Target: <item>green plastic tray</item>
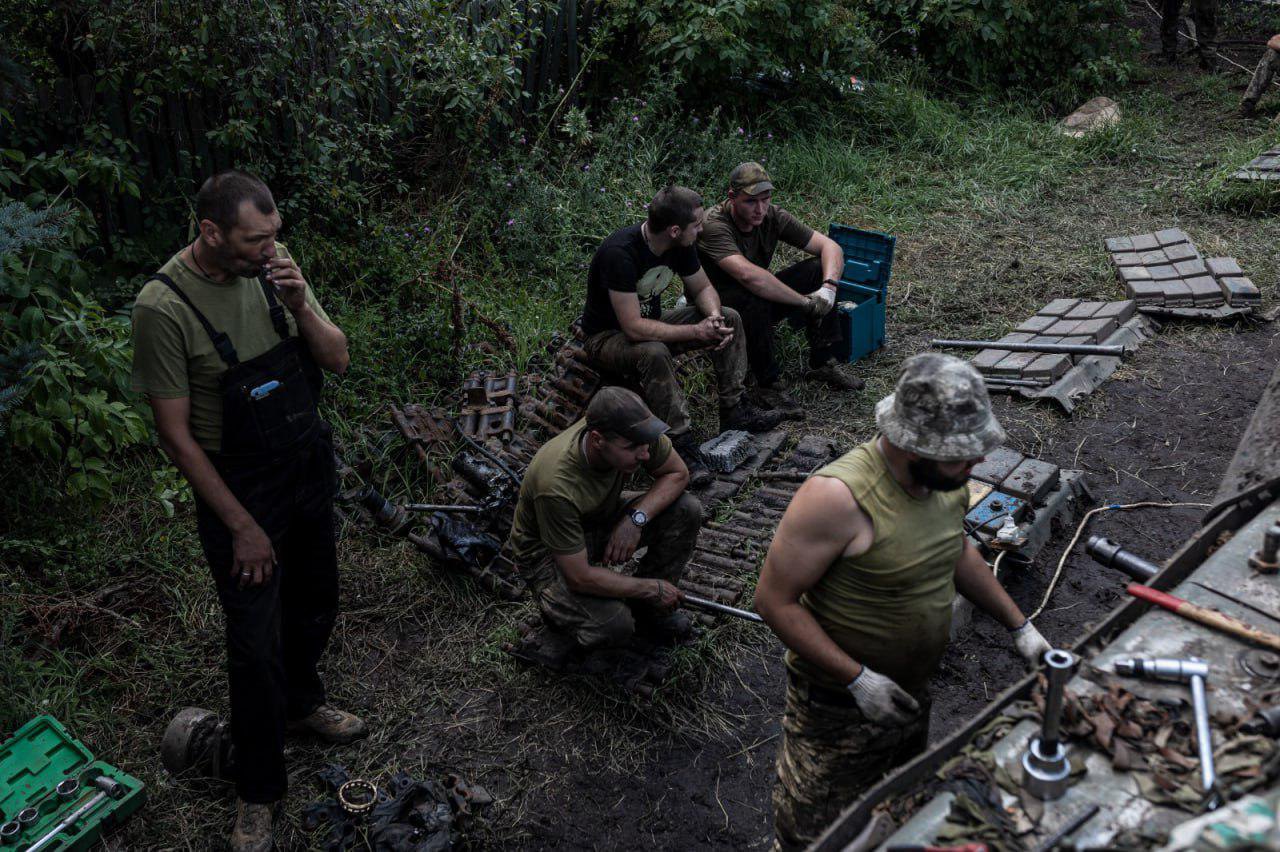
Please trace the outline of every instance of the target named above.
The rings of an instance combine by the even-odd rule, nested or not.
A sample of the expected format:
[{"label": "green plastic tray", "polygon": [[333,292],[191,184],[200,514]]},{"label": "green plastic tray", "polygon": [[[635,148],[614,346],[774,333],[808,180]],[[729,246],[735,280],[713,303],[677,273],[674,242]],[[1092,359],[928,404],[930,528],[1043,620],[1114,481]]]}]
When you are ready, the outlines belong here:
[{"label": "green plastic tray", "polygon": [[[137,810],[145,800],[145,785],[139,780],[108,764],[96,760],[92,752],[53,717],[44,714],[29,721],[0,747],[0,825],[14,820],[24,809],[34,807],[40,812],[38,818],[24,827],[16,839],[0,849],[25,850],[86,803],[99,791],[85,780],[100,774],[112,778],[125,788],[125,794],[117,799],[105,798],[40,848],[40,852],[74,852],[87,849],[109,829]],[[80,790],[68,799],[60,799],[53,789],[66,777],[82,781]]]}]

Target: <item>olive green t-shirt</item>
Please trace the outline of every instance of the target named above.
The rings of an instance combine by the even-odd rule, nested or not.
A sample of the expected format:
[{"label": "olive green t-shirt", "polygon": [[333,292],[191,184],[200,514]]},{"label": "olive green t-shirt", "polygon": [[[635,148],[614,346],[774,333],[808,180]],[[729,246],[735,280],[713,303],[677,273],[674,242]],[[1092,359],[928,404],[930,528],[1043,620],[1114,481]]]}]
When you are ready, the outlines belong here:
[{"label": "olive green t-shirt", "polygon": [[[586,547],[586,530],[612,522],[620,507],[624,474],[615,470],[596,470],[588,465],[581,444],[587,429],[585,418],[573,424],[538,450],[524,475],[509,541],[513,555],[522,572],[532,586],[550,579],[544,557],[577,553]],[[653,470],[665,463],[672,449],[671,440],[663,434],[651,447],[646,469]]]},{"label": "olive green t-shirt", "polygon": [[768,270],[779,241],[803,250],[812,238],[813,230],[783,209],[770,205],[762,223],[747,233],[739,230],[726,203],[721,203],[708,212],[697,245],[700,261],[716,288],[740,285],[719,267],[719,261],[738,253],[748,261]]},{"label": "olive green t-shirt", "polygon": [[[949,638],[952,606],[955,595],[954,571],[964,547],[963,519],[967,510],[968,489],[931,493],[923,499],[910,496],[892,475],[875,439],[859,446],[814,474],[838,479],[848,487],[859,507],[872,519],[875,537],[868,551],[855,557],[839,557],[817,584],[801,597],[801,605],[811,612],[825,632],[855,660],[888,677],[919,698],[943,655]],[[831,689],[842,687],[829,674],[790,651],[786,663],[794,672]]]},{"label": "olive green t-shirt", "polygon": [[[219,451],[222,421],[222,399],[219,382],[227,367],[217,353],[210,338],[190,308],[162,282],[151,279],[141,289],[131,314],[134,349],[131,384],[134,390],[155,398],[190,397],[190,426],[195,439],[207,452]],[[281,340],[272,324],[266,299],[257,278],[233,278],[218,284],[186,265],[178,252],[159,271],[169,276],[208,320],[216,331],[227,333],[241,363],[258,356],[277,346]],[[309,285],[305,299],[318,316],[328,319]],[[283,311],[292,337],[299,333],[292,312]],[[290,257],[284,245],[276,244],[279,256]]]}]

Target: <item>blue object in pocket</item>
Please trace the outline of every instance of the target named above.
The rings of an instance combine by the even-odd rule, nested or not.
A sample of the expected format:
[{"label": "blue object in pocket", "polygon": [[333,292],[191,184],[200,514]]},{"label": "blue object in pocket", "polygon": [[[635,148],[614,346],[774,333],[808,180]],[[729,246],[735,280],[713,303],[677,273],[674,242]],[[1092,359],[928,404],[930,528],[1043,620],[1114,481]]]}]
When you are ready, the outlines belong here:
[{"label": "blue object in pocket", "polygon": [[264,398],[279,388],[282,384],[277,380],[272,380],[249,390],[249,395],[251,399],[256,401]]}]

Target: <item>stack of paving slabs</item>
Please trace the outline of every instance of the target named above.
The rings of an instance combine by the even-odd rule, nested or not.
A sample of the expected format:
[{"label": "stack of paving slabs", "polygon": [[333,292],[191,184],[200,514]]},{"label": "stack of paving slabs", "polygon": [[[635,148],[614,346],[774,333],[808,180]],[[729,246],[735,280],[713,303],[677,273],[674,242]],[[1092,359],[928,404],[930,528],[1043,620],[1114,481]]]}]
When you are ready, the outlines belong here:
[{"label": "stack of paving slabs", "polygon": [[1127,294],[1143,312],[1173,317],[1219,319],[1250,312],[1260,301],[1260,293],[1250,280],[1246,278],[1233,258],[1203,258],[1183,230],[1174,228],[1147,234],[1109,238],[1104,242]]},{"label": "stack of paving slabs", "polygon": [[1078,398],[1096,389],[1118,366],[1119,358],[1094,355],[1087,356],[1010,351],[998,348],[1000,342],[1072,345],[1122,345],[1130,349],[1154,336],[1155,330],[1150,320],[1138,315],[1135,301],[1104,302],[1075,299],[1056,299],[1017,326],[1013,332],[992,343],[973,357],[972,363],[988,381],[989,390],[1022,395],[1027,398],[1053,400],[1071,413]]},{"label": "stack of paving slabs", "polygon": [[1031,559],[1052,534],[1051,523],[1056,520],[1065,525],[1070,523],[1080,503],[1090,499],[1083,472],[1063,469],[1051,462],[1027,456],[1008,447],[1000,447],[988,454],[971,472],[968,486],[970,495],[969,510],[965,518],[966,530],[978,545],[990,544],[1005,517],[1012,517],[1016,524],[1026,524],[1027,542],[1017,549]]},{"label": "stack of paving slabs", "polygon": [[[704,522],[696,547],[679,585],[683,591],[727,605],[740,607],[748,583],[756,577],[777,525],[794,492],[810,472],[834,458],[837,449],[829,438],[805,435],[780,463],[744,471],[755,459],[750,459],[731,474],[738,477],[737,490],[752,476],[765,484],[732,512],[716,521],[704,496]],[[519,627],[520,639],[504,647],[514,658],[561,673],[598,677],[611,681],[626,691],[647,701],[664,681],[672,665],[671,647],[638,634],[625,646],[584,652],[571,638],[534,618]],[[705,626],[729,619],[689,610],[689,614]]]},{"label": "stack of paving slabs", "polygon": [[1266,181],[1280,179],[1280,149],[1269,149],[1232,174],[1233,178],[1243,180],[1259,180]]}]

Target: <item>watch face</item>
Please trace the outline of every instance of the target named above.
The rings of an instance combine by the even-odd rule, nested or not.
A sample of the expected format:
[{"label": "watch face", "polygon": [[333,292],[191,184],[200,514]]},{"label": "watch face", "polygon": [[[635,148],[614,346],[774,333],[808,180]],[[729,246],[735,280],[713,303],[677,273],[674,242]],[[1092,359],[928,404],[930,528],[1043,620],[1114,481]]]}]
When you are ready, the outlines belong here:
[{"label": "watch face", "polygon": [[631,518],[637,526],[642,526],[647,523],[648,517],[642,510],[634,510],[631,514]]}]

